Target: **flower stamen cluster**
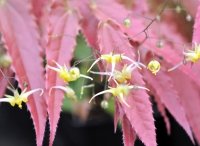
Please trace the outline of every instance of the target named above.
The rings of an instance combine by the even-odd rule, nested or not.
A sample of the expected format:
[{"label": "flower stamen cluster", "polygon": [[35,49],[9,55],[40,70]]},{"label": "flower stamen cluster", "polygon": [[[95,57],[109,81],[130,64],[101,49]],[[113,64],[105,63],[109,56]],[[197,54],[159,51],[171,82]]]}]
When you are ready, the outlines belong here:
[{"label": "flower stamen cluster", "polygon": [[59,89],[65,92],[67,97],[73,100],[74,101],[76,101],[77,98],[73,89],[67,86],[66,87],[62,86],[54,86],[50,88],[49,92],[49,96],[50,96],[52,89]]},{"label": "flower stamen cluster", "polygon": [[73,67],[68,70],[65,64],[63,65],[65,66],[62,66],[56,62],[54,61],[53,61],[57,66],[59,68],[57,68],[47,65],[47,67],[57,72],[61,80],[62,79],[65,81],[63,82],[68,82],[75,81],[80,77],[89,78],[87,79],[94,80],[90,77],[85,75],[80,74],[80,70],[76,67]]},{"label": "flower stamen cluster", "polygon": [[38,91],[41,91],[40,97],[43,93],[43,89],[41,88],[39,88],[26,92],[27,88],[24,89],[21,93],[20,95],[17,89],[15,90],[10,87],[7,87],[8,89],[12,91],[14,95],[13,96],[5,94],[4,96],[8,98],[2,98],[1,97],[0,102],[8,102],[12,105],[10,106],[15,106],[16,103],[21,110],[22,106],[22,102],[26,103],[28,101],[28,97],[32,94]]},{"label": "flower stamen cluster", "polygon": [[153,60],[149,62],[147,69],[149,69],[152,73],[156,75],[156,74],[160,69],[161,67],[159,62],[155,60]]},{"label": "flower stamen cluster", "polygon": [[[128,103],[125,101],[125,97],[129,95],[131,89],[135,89],[136,90],[140,88],[140,89],[144,89],[150,91],[147,88],[135,85],[129,85],[128,81],[132,78],[132,71],[137,68],[141,69],[140,65],[145,67],[146,66],[141,63],[140,62],[140,56],[138,56],[138,62],[136,62],[125,56],[123,55],[125,54],[114,54],[110,53],[109,55],[101,55],[101,57],[96,60],[89,69],[88,71],[89,71],[94,74],[106,75],[110,75],[108,82],[111,78],[112,78],[114,82],[115,82],[117,86],[115,88],[109,87],[110,89],[100,92],[95,95],[90,99],[89,103],[96,97],[99,95],[106,93],[110,93],[114,96],[119,100],[119,102],[123,103],[127,106],[130,107]],[[101,60],[101,59],[106,61],[108,63],[112,63],[112,68],[111,72],[98,72],[90,71],[90,70],[97,62]],[[116,70],[115,67],[116,63],[120,62],[124,59],[131,61],[132,64],[128,65],[126,63],[121,71]],[[139,55],[139,52],[138,53]]]},{"label": "flower stamen cluster", "polygon": [[109,81],[113,75],[113,74],[116,64],[117,63],[121,62],[123,60],[128,60],[130,61],[139,68],[141,69],[138,64],[138,63],[129,58],[129,57],[123,55],[125,54],[114,54],[111,52],[110,54],[100,55],[102,56],[98,58],[91,66],[88,70],[87,72],[89,72],[95,64],[99,62],[100,60],[104,60],[108,63],[111,63],[112,65],[112,67],[109,79],[107,80]]},{"label": "flower stamen cluster", "polygon": [[194,46],[194,50],[188,50],[188,52],[183,51],[183,54],[186,58],[181,62],[172,68],[167,71],[169,72],[177,68],[183,64],[186,65],[188,61],[189,62],[195,63],[199,61],[200,57],[200,45],[198,45],[195,41]]}]

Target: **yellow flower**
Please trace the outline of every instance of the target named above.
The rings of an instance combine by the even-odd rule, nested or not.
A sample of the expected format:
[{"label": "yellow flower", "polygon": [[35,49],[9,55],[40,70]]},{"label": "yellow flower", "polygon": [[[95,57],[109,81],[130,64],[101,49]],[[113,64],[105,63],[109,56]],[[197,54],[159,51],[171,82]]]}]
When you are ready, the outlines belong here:
[{"label": "yellow flower", "polygon": [[190,62],[196,63],[200,58],[200,45],[197,45],[196,41],[195,43],[194,50],[188,50],[188,52],[187,53],[183,51],[183,55],[187,57],[181,62],[172,68],[167,71],[169,72],[177,68],[183,64],[185,65],[188,63],[186,62],[192,61]]},{"label": "yellow flower", "polygon": [[8,89],[12,91],[14,95],[13,96],[5,94],[4,96],[8,98],[2,98],[1,97],[0,102],[8,102],[12,105],[10,106],[15,106],[16,103],[21,110],[22,106],[22,102],[25,102],[25,104],[28,100],[28,96],[29,96],[34,93],[38,91],[41,91],[40,97],[43,93],[43,89],[40,88],[32,90],[28,92],[26,92],[27,88],[24,89],[21,93],[20,95],[17,89],[15,90],[9,87],[7,87]]},{"label": "yellow flower", "polygon": [[123,55],[124,54],[115,54],[112,53],[108,54],[100,55],[102,56],[98,58],[91,66],[88,70],[87,72],[89,72],[94,65],[101,60],[105,60],[107,63],[111,63],[112,65],[112,67],[109,79],[107,80],[110,80],[113,75],[113,74],[115,67],[116,63],[118,63],[122,61],[123,59],[131,61],[131,62],[139,68],[140,68],[137,62],[134,61],[128,57]]},{"label": "yellow flower", "polygon": [[[138,66],[133,66],[133,64],[132,64],[127,67],[127,63],[122,70],[121,72],[117,70],[114,70],[113,75],[112,74],[113,79],[115,79],[120,83],[126,83],[128,79],[132,79],[131,78],[132,71]],[[99,72],[89,71],[94,74],[107,75],[111,75],[111,72]]]},{"label": "yellow flower", "polygon": [[114,72],[113,78],[115,79],[120,83],[126,83],[127,81],[127,80],[131,79],[132,73],[132,71],[138,66],[133,66],[133,64],[132,64],[128,66],[126,65],[124,66],[121,72],[116,70]]},{"label": "yellow flower", "polygon": [[160,69],[161,67],[159,62],[155,60],[151,60],[153,61],[150,61],[147,68],[154,74],[156,75],[156,74]]},{"label": "yellow flower", "polygon": [[130,89],[134,89],[137,90],[139,88],[144,89],[149,91],[149,89],[147,89],[147,88],[135,85],[131,85],[117,84],[117,86],[118,87],[114,88],[109,87],[110,89],[100,92],[95,95],[90,99],[89,103],[96,97],[99,95],[106,93],[109,93],[114,94],[112,95],[118,98],[120,102],[123,102],[126,106],[130,107],[126,102],[124,98],[124,97],[129,95],[130,91]]},{"label": "yellow flower", "polygon": [[47,67],[57,72],[60,78],[64,80],[64,82],[69,82],[77,80],[80,76],[81,77],[87,78],[93,80],[92,78],[81,74],[80,73],[79,69],[76,67],[69,68],[71,69],[69,71],[64,63],[64,66],[62,66],[56,62],[54,61],[53,61],[57,66],[59,68],[57,68],[47,65]]},{"label": "yellow flower", "polygon": [[190,61],[194,63],[196,63],[200,58],[200,45],[196,45],[198,44],[195,42],[195,46],[194,50],[188,50],[188,53],[187,53],[183,51],[183,53],[187,58],[185,60],[186,62]]},{"label": "yellow flower", "polygon": [[50,88],[49,92],[49,96],[50,96],[52,89],[59,89],[65,92],[66,92],[67,97],[73,99],[71,100],[76,100],[77,98],[73,89],[67,86],[66,87],[62,86],[54,86]]}]

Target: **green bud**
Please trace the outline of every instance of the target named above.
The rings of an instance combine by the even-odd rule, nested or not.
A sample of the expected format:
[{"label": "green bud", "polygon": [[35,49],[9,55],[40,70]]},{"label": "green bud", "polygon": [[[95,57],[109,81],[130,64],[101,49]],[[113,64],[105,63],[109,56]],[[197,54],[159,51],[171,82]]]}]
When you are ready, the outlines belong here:
[{"label": "green bud", "polygon": [[127,17],[124,21],[124,26],[129,27],[130,27],[131,24],[131,20],[128,18]]}]

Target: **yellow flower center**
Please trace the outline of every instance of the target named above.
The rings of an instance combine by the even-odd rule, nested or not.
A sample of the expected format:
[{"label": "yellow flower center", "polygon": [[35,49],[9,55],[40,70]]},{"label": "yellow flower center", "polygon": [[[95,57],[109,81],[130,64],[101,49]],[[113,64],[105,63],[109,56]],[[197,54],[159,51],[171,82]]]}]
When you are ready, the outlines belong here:
[{"label": "yellow flower center", "polygon": [[70,69],[69,73],[70,77],[70,81],[73,81],[77,80],[80,76],[80,72],[78,68],[74,67]]},{"label": "yellow flower center", "polygon": [[153,61],[150,61],[147,68],[154,74],[156,75],[156,74],[160,69],[161,67],[159,62],[155,60],[151,60]]},{"label": "yellow flower center", "polygon": [[122,54],[114,54],[110,53],[109,55],[101,55],[101,59],[103,59],[107,61],[105,62],[112,63],[117,63],[121,61],[122,59],[121,60]]},{"label": "yellow flower center", "polygon": [[129,94],[130,90],[128,86],[129,85],[125,85],[121,84],[123,85],[119,85],[115,88],[111,88],[112,92],[114,96],[120,96],[118,95],[122,94],[126,96]]}]

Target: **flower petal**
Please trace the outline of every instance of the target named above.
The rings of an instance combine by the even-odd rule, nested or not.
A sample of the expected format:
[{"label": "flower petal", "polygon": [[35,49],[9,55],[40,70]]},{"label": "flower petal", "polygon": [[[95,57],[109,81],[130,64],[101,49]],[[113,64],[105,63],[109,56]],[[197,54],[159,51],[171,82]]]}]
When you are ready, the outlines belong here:
[{"label": "flower petal", "polygon": [[101,58],[98,58],[91,66],[88,70],[87,72],[89,72],[91,69],[97,62],[101,60]]},{"label": "flower petal", "polygon": [[112,93],[113,95],[113,91],[110,89],[103,91],[96,94],[90,99],[89,103],[96,97],[99,95],[106,93]]},{"label": "flower petal", "polygon": [[27,98],[29,98],[27,97],[34,93],[38,91],[41,91],[40,96],[43,94],[44,90],[42,88],[38,88],[33,90],[32,90],[25,93],[23,94],[24,95],[20,94],[21,97],[21,95]]},{"label": "flower petal", "polygon": [[90,77],[82,74],[80,74],[80,77],[82,77],[92,80],[94,79]]}]

